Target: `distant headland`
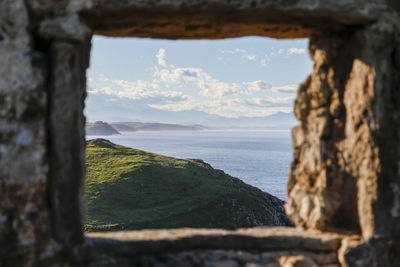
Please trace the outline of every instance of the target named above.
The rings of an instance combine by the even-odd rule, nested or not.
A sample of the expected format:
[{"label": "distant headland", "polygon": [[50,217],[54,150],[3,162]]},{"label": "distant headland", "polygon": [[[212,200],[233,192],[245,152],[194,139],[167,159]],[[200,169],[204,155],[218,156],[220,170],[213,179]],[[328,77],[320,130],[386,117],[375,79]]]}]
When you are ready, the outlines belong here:
[{"label": "distant headland", "polygon": [[208,128],[201,125],[187,125],[173,124],[161,123],[139,122],[115,122],[109,123],[101,121],[95,121],[97,122],[87,123],[86,126],[86,135],[103,136],[119,134],[122,132],[148,131],[188,131],[203,130]]}]

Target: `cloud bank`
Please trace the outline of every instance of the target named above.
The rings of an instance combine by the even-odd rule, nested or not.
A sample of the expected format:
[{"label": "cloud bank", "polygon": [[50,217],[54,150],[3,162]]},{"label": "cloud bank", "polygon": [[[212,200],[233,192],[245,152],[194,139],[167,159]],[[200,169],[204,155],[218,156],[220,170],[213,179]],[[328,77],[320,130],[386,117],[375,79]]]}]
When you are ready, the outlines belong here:
[{"label": "cloud bank", "polygon": [[[234,82],[228,82],[217,79],[203,69],[191,67],[182,68],[167,64],[166,57],[166,52],[165,48],[160,48],[156,54],[157,64],[153,69],[152,80],[135,80],[131,81],[112,79],[103,75],[96,79],[90,78],[89,83],[90,87],[89,94],[100,94],[109,96],[109,102],[117,103],[119,99],[142,100],[150,107],[154,109],[172,111],[200,111],[227,117],[233,117],[246,116],[250,117],[267,116],[279,112],[291,112],[297,86],[292,85],[276,86],[270,82],[262,80]],[[238,49],[221,52],[229,54],[238,53],[243,55],[246,60],[253,61],[258,57],[249,54],[245,49]],[[305,53],[305,49],[290,48],[286,54],[298,54]],[[284,50],[280,49],[276,53],[283,54]],[[265,60],[260,64],[267,64]]]}]

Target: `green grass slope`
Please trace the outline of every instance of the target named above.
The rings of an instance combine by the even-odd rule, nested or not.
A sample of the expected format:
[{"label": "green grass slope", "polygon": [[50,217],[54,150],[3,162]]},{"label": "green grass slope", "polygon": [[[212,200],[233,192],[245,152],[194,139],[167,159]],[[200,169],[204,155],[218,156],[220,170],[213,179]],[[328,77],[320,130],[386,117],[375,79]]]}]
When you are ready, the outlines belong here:
[{"label": "green grass slope", "polygon": [[282,201],[262,191],[226,174],[222,171],[214,169],[209,165],[200,160],[174,158],[147,152],[118,145],[103,139],[88,140],[86,151],[86,163],[87,167],[85,195],[88,202],[87,220],[85,226],[86,231],[131,230],[135,229],[154,228],[197,227],[234,229],[240,227],[247,227],[259,225],[291,225],[290,221],[285,214]]}]

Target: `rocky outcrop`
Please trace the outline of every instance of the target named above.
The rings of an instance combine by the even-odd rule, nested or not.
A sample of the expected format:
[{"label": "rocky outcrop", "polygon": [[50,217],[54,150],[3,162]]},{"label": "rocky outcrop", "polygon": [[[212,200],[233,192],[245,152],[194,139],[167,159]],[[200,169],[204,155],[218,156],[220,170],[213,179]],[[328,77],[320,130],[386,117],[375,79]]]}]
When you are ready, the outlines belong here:
[{"label": "rocky outcrop", "polygon": [[190,131],[201,130],[205,129],[205,127],[200,125],[183,125],[177,124],[161,123],[157,123],[135,122],[116,122],[114,123],[110,123],[111,126],[120,131],[125,131],[129,132],[136,131]]}]

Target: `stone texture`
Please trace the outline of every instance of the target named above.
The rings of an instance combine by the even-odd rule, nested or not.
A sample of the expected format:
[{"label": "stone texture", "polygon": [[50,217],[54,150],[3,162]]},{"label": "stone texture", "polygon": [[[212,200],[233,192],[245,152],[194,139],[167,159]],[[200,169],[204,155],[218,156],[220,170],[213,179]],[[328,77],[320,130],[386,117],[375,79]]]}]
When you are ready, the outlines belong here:
[{"label": "stone texture", "polygon": [[400,11],[400,2],[396,0],[387,0],[387,4],[392,8],[398,10],[396,11]]},{"label": "stone texture", "polygon": [[[399,266],[400,224],[400,35],[399,2],[395,0],[345,0],[341,1],[277,0],[244,1],[234,0],[31,0],[0,0],[0,53],[2,60],[0,67],[0,248],[0,266],[155,266],[337,266],[337,249],[341,266]],[[128,36],[162,38],[219,38],[255,35],[281,38],[310,37],[310,54],[315,62],[313,73],[299,88],[294,112],[302,124],[293,129],[294,158],[289,176],[287,212],[298,226],[309,229],[337,231],[348,236],[339,244],[343,236],[297,229],[261,228],[236,231],[179,229],[171,231],[95,234],[85,241],[82,228],[84,202],[82,196],[84,172],[84,132],[83,103],[85,96],[85,71],[88,65],[91,32],[111,36]]]},{"label": "stone texture", "polygon": [[342,240],[342,245],[338,253],[339,262],[345,267],[354,267],[369,266],[373,267],[388,266],[400,266],[400,259],[399,254],[400,250],[398,244],[389,238],[372,238],[366,242],[362,240],[351,238],[346,238]]},{"label": "stone texture", "polygon": [[[361,230],[364,240],[372,240],[353,249],[349,253],[361,257],[365,253],[364,263],[370,260],[372,266],[390,266],[391,258],[385,254],[378,258],[387,243],[386,249],[399,246],[399,192],[400,173],[399,164],[400,132],[399,115],[400,97],[399,92],[400,70],[397,60],[397,49],[399,45],[399,15],[389,12],[382,19],[362,30],[357,30],[349,35],[343,34],[336,36],[331,34],[314,36],[310,43],[310,51],[315,64],[313,74],[300,86],[294,112],[303,124],[293,129],[293,142],[295,149],[295,158],[291,168],[288,187],[289,200],[286,206],[287,213],[296,224],[306,228],[319,229],[339,229],[356,233]],[[366,266],[353,260],[351,266]],[[398,245],[388,245],[393,242]]]},{"label": "stone texture", "polygon": [[[389,14],[360,34],[364,41],[366,47],[360,58],[364,63],[358,74],[352,79],[352,83],[361,91],[359,96],[349,93],[349,103],[347,103],[348,114],[355,118],[353,129],[346,129],[346,133],[352,141],[347,144],[355,149],[348,156],[355,162],[352,171],[358,180],[358,207],[361,227],[363,235],[366,240],[370,238],[392,238],[400,236],[400,184],[400,93],[400,68],[397,62],[397,52],[400,45],[400,19],[398,15]],[[365,158],[357,157],[356,152],[364,153]],[[361,148],[361,143],[369,143]],[[356,136],[363,140],[357,142]],[[354,101],[357,97],[363,100]],[[355,102],[360,104],[355,106]]]},{"label": "stone texture", "polygon": [[[110,250],[111,245],[116,253],[123,253],[128,250],[130,255],[135,254],[157,253],[170,250],[185,249],[211,248],[232,249],[245,249],[249,250],[253,249],[266,250],[305,250],[322,252],[331,251],[335,251],[339,248],[342,236],[332,233],[323,233],[316,231],[306,231],[290,227],[256,227],[252,228],[246,228],[233,231],[218,229],[197,229],[185,228],[166,230],[148,230],[132,231],[110,232],[88,233],[85,235],[94,243],[99,243],[98,247],[105,252]],[[102,239],[107,239],[107,242],[101,242]],[[119,247],[121,248],[120,252],[117,252]]]},{"label": "stone texture", "polygon": [[87,47],[79,44],[68,43],[61,41],[54,41],[50,47],[51,57],[52,75],[49,95],[50,123],[49,127],[50,155],[50,190],[53,230],[54,238],[61,243],[69,246],[83,242],[83,189],[84,165],[84,131],[83,102],[86,94],[85,89],[85,71],[87,64]]},{"label": "stone texture", "polygon": [[[396,58],[399,30],[399,16],[389,13],[385,18],[363,30],[356,31],[349,35],[318,35],[311,38],[310,49],[311,55],[315,63],[313,74],[300,86],[295,106],[296,115],[303,123],[293,130],[293,142],[295,149],[295,158],[291,168],[288,188],[289,200],[286,206],[287,212],[298,226],[320,229],[334,228],[357,232],[361,229],[365,239],[375,236],[388,236],[398,231],[396,221],[398,217],[399,195],[397,191],[399,179],[399,133],[400,127],[398,121],[399,92],[398,81],[400,76]],[[387,227],[387,221],[393,222]]]},{"label": "stone texture", "polygon": [[78,10],[97,34],[112,36],[127,36],[165,38],[222,38],[255,35],[283,38],[290,38],[309,37],[313,31],[342,31],[363,25],[376,18],[381,11],[387,8],[384,0],[367,1],[315,1],[311,2],[306,0],[286,1],[267,0],[261,1],[217,0],[202,1],[198,0],[180,1],[145,1],[131,0],[123,1],[113,0],[107,1],[94,0],[90,1],[75,1],[73,7]]},{"label": "stone texture", "polygon": [[345,139],[345,129],[348,125],[346,120],[345,89],[351,70],[358,49],[361,44],[353,35],[340,34],[314,35],[310,42],[310,50],[311,58],[315,61],[314,70],[310,76],[299,88],[295,106],[295,115],[303,124],[293,129],[293,143],[295,151],[294,158],[291,168],[287,190],[289,198],[286,208],[287,213],[297,225],[315,229],[341,228],[346,230],[359,231],[359,224],[357,216],[357,179],[347,171],[348,162],[344,161]]},{"label": "stone texture", "polygon": [[13,1],[0,1],[0,52],[2,60],[0,66],[0,248],[0,265],[19,266],[31,264],[39,255],[50,240],[49,227],[49,215],[46,196],[48,165],[46,153],[47,144],[46,137],[47,96],[44,88],[47,72],[44,55],[32,49],[30,41],[31,37],[29,30],[29,18],[24,1],[17,0]]},{"label": "stone texture", "polygon": [[48,39],[54,39],[67,41],[84,42],[90,38],[91,34],[91,30],[85,25],[81,23],[79,17],[75,14],[71,15],[48,19],[46,19],[40,23],[39,27],[38,34],[41,38]]},{"label": "stone texture", "polygon": [[[167,230],[151,230],[96,233],[88,233],[88,245],[86,254],[93,258],[91,266],[152,266],[156,265],[169,266],[339,266],[337,251],[340,245],[342,236],[334,233],[325,233],[310,231],[305,231],[288,227],[257,227],[255,228],[230,231],[218,229],[191,229],[187,228]],[[76,259],[81,259],[81,255],[76,255]],[[76,260],[77,265],[81,264]]]},{"label": "stone texture", "polygon": [[100,254],[95,260],[89,261],[91,263],[83,263],[75,262],[72,266],[97,266],[101,267],[106,266],[174,266],[178,267],[185,266],[229,267],[243,266],[250,267],[277,267],[281,266],[290,267],[301,266],[308,267],[313,266],[336,267],[340,266],[337,260],[336,253],[329,254],[327,253],[316,253],[300,251],[295,252],[291,251],[261,252],[249,252],[241,250],[217,250],[200,249],[196,250],[186,250],[173,253],[147,254],[143,254],[139,256],[132,255],[125,257],[111,258]]}]

